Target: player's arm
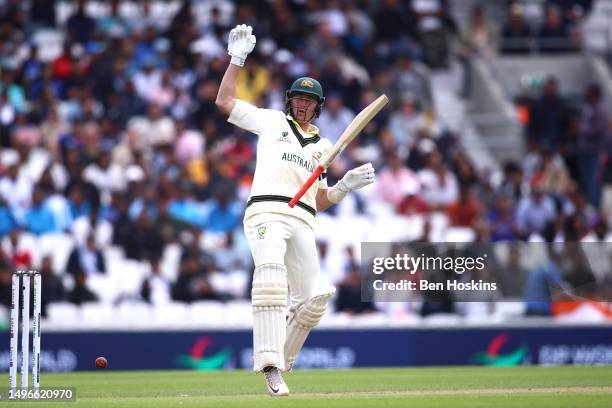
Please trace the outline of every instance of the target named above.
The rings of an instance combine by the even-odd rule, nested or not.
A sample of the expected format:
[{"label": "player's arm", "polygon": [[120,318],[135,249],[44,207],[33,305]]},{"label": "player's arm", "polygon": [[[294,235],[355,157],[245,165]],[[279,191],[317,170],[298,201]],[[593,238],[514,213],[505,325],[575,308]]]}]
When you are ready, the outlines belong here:
[{"label": "player's arm", "polygon": [[217,97],[215,102],[217,107],[224,113],[229,116],[234,107],[236,102],[235,98],[236,90],[236,85],[238,74],[240,67],[230,63],[227,68],[220,85]]},{"label": "player's arm", "polygon": [[317,190],[316,199],[316,205],[317,211],[324,211],[330,207],[336,203],[331,202],[327,196],[328,190],[330,189],[326,188],[320,188]]},{"label": "player's arm", "polygon": [[374,168],[370,162],[347,172],[342,179],[331,188],[318,188],[316,196],[316,205],[318,211],[323,211],[335,204],[339,203],[349,192],[362,188],[374,182],[375,176]]},{"label": "player's arm", "polygon": [[216,100],[216,106],[223,112],[229,116],[233,109],[236,103],[235,95],[236,93],[236,84],[239,70],[243,67],[249,53],[252,52],[256,42],[256,38],[252,33],[252,27],[245,25],[239,25],[230,31],[228,42],[228,53],[231,57],[230,63],[223,77]]}]

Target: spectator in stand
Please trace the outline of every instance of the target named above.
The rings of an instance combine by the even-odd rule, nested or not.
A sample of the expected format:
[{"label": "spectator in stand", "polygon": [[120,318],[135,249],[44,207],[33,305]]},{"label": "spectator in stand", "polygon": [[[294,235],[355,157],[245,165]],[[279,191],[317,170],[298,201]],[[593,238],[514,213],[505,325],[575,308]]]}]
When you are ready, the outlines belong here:
[{"label": "spectator in stand", "polygon": [[415,182],[402,184],[400,188],[403,195],[403,197],[397,208],[397,213],[406,216],[427,214],[429,211],[429,205],[420,197],[420,187],[417,180],[415,178]]},{"label": "spectator in stand", "polygon": [[4,260],[5,259],[0,258],[0,305],[3,305],[8,308],[11,304],[12,300],[12,266]]},{"label": "spectator in stand", "polygon": [[336,312],[344,312],[352,315],[376,311],[374,304],[370,301],[362,301],[361,296],[361,275],[358,262],[356,262],[352,249],[348,248],[346,251],[348,259],[346,267],[344,279],[339,283],[335,303]]},{"label": "spectator in stand", "polygon": [[68,299],[71,303],[78,305],[85,303],[98,301],[98,297],[86,286],[87,276],[85,272],[79,270],[74,277],[74,287],[69,294]]},{"label": "spectator in stand", "polygon": [[425,129],[419,129],[417,132],[417,138],[414,147],[411,149],[407,159],[407,166],[414,171],[422,170],[426,167],[428,155],[436,150],[436,143],[432,139],[431,135]]},{"label": "spectator in stand", "polygon": [[475,198],[473,190],[467,186],[462,186],[459,191],[459,196],[457,200],[453,202],[447,207],[446,212],[450,222],[450,225],[460,227],[474,227],[476,223],[483,214],[484,210],[482,203]]},{"label": "spectator in stand", "polygon": [[135,140],[132,146],[137,149],[142,151],[147,152],[153,147],[166,144],[173,144],[175,136],[175,125],[172,119],[164,114],[163,109],[157,104],[153,103],[148,106],[146,116],[136,116],[128,122],[128,130],[134,133]]},{"label": "spectator in stand", "polygon": [[51,303],[65,301],[67,296],[61,277],[53,273],[52,260],[51,256],[47,255],[42,258],[41,263],[40,271],[42,279],[41,297],[42,303],[42,315],[47,316],[47,306]]},{"label": "spectator in stand", "polygon": [[134,222],[129,221],[129,226],[125,232],[126,234],[122,242],[126,257],[131,259],[142,260],[160,254],[163,248],[163,243],[162,238],[152,223],[147,211],[144,207]]},{"label": "spectator in stand", "polygon": [[432,68],[446,68],[448,65],[448,60],[450,36],[450,32],[455,29],[454,24],[451,19],[448,12],[448,0],[410,0],[411,11],[416,19],[416,32],[422,48],[424,61]]},{"label": "spectator in stand", "polygon": [[218,144],[213,154],[216,167],[216,171],[220,177],[228,180],[233,180],[243,175],[246,171],[250,172],[249,169],[253,161],[255,153],[250,137],[245,131],[237,133],[236,137],[231,138],[224,143]]},{"label": "spectator in stand", "polygon": [[488,212],[486,219],[488,225],[491,242],[506,241],[513,241],[520,238],[520,232],[517,223],[514,211],[512,198],[501,193],[497,198],[495,203],[495,207]]},{"label": "spectator in stand", "polygon": [[158,192],[154,184],[146,184],[143,189],[142,194],[137,195],[131,203],[128,212],[130,219],[135,220],[143,210],[146,211],[151,220],[155,220],[158,216],[159,196]]},{"label": "spectator in stand", "polygon": [[67,30],[71,41],[85,45],[91,40],[93,39],[96,27],[95,20],[88,16],[85,9],[87,3],[86,0],[77,0],[77,9],[75,13],[69,17],[66,23]]},{"label": "spectator in stand", "polygon": [[391,114],[388,126],[398,149],[405,156],[412,149],[416,141],[416,136],[418,129],[421,124],[421,118],[418,112],[416,101],[413,95],[409,94],[403,94],[397,111]]},{"label": "spectator in stand", "polygon": [[101,18],[97,22],[97,27],[100,33],[105,36],[118,38],[119,37],[124,37],[129,34],[130,29],[127,20],[120,15],[120,0],[110,0],[110,14]]},{"label": "spectator in stand", "polygon": [[610,151],[610,120],[600,87],[596,85],[590,85],[587,89],[584,102],[580,112],[577,144],[580,186],[587,196],[590,203],[598,209],[600,205],[602,184],[603,163],[602,156],[603,152]]},{"label": "spectator in stand", "polygon": [[577,215],[581,216],[589,227],[593,227],[597,222],[599,218],[599,214],[597,209],[593,205],[589,203],[586,196],[570,184],[571,187],[568,190],[566,204],[566,213],[570,215]]},{"label": "spectator in stand", "polygon": [[10,207],[14,211],[14,215],[19,218],[24,214],[26,208],[30,206],[32,195],[33,186],[31,180],[23,175],[23,173],[19,171],[19,165],[12,159],[10,159],[6,175],[0,178],[0,196]]},{"label": "spectator in stand", "polygon": [[270,72],[266,65],[260,63],[258,58],[249,59],[246,65],[246,69],[240,70],[238,74],[236,89],[236,98],[252,103],[256,103],[263,96],[264,92],[268,87],[270,83]]},{"label": "spectator in stand", "polygon": [[501,53],[506,54],[512,54],[529,53],[531,46],[531,32],[524,20],[523,12],[523,8],[519,3],[515,3],[510,6],[509,13],[509,18],[507,23],[502,30]]},{"label": "spectator in stand", "polygon": [[23,63],[22,69],[20,71],[20,75],[23,75],[26,88],[26,92],[29,98],[36,100],[40,98],[44,91],[44,75],[45,65],[40,58],[40,52],[38,46],[34,44],[30,46],[28,57]]},{"label": "spectator in stand", "polygon": [[0,237],[6,236],[11,231],[17,226],[17,223],[10,208],[6,204],[4,200],[0,196]]},{"label": "spectator in stand", "polygon": [[100,199],[103,204],[109,204],[111,199],[112,192],[117,191],[121,191],[125,189],[125,182],[123,169],[116,163],[112,163],[111,151],[112,147],[110,141],[103,141],[100,152],[95,162],[91,163],[84,169],[83,174],[84,180],[94,185],[100,193]]},{"label": "spectator in stand", "polygon": [[571,51],[575,49],[568,28],[564,23],[561,11],[558,7],[551,5],[546,7],[544,22],[537,35],[537,43],[539,51],[543,53],[561,53]]},{"label": "spectator in stand", "polygon": [[219,233],[224,233],[234,230],[240,225],[244,206],[232,197],[232,190],[229,185],[222,185],[217,187],[213,198],[208,201],[208,204],[204,210],[205,214],[203,222],[203,226],[209,231]]},{"label": "spectator in stand", "polygon": [[4,148],[10,147],[11,143],[10,132],[16,116],[18,111],[14,108],[11,104],[8,98],[8,91],[5,89],[0,90],[0,146]]},{"label": "spectator in stand", "polygon": [[178,186],[175,186],[172,190],[172,197],[168,203],[167,208],[168,214],[174,219],[192,226],[204,226],[204,219],[201,206],[197,201],[190,187],[187,183],[182,183]]},{"label": "spectator in stand", "polygon": [[474,55],[478,55],[485,58],[493,57],[496,53],[495,49],[498,41],[498,30],[486,17],[485,9],[482,5],[478,5],[473,8],[470,20],[467,28],[462,35],[463,53],[467,52],[466,56]]},{"label": "spectator in stand", "polygon": [[453,168],[458,182],[461,187],[465,187],[476,188],[481,187],[486,188],[481,181],[476,169],[471,161],[467,158],[466,154],[459,151],[453,152]]},{"label": "spectator in stand", "polygon": [[423,111],[419,117],[419,121],[418,128],[417,132],[426,135],[430,138],[438,141],[443,135],[444,130],[437,114],[435,110],[431,107],[423,110]]},{"label": "spectator in stand", "polygon": [[419,182],[416,176],[410,169],[403,165],[402,161],[395,151],[387,153],[385,159],[386,167],[381,170],[377,179],[377,186],[380,198],[395,209],[401,204],[405,196],[405,189],[414,189],[418,192]]},{"label": "spectator in stand", "polygon": [[521,199],[525,192],[523,172],[520,166],[515,161],[510,161],[505,164],[503,170],[503,179],[498,190],[500,194],[508,196],[511,200],[515,202]]},{"label": "spectator in stand", "polygon": [[80,272],[87,274],[102,274],[106,273],[106,264],[102,253],[96,246],[94,234],[89,234],[85,242],[73,249],[68,259],[66,270],[71,275],[75,276]]},{"label": "spectator in stand", "polygon": [[135,73],[132,79],[136,93],[144,101],[150,103],[151,101],[152,93],[160,87],[162,80],[162,72],[156,65],[155,57],[147,53],[143,61],[143,68]]},{"label": "spectator in stand", "polygon": [[518,203],[516,211],[516,219],[522,238],[527,239],[532,233],[542,233],[547,225],[555,219],[557,211],[554,200],[545,194],[542,187],[542,180],[540,176],[534,178],[531,183],[531,194],[522,198]]},{"label": "spectator in stand", "polygon": [[54,106],[49,108],[46,119],[42,123],[40,129],[43,146],[53,157],[55,159],[59,160],[60,158],[59,144],[60,136],[69,132],[70,130],[70,124],[61,116],[60,116],[57,108]]},{"label": "spectator in stand", "polygon": [[407,34],[409,33],[410,24],[408,24],[411,17],[409,11],[404,8],[400,1],[396,0],[384,0],[374,17],[377,37],[378,41],[387,42],[392,42],[397,41]]},{"label": "spectator in stand", "polygon": [[150,261],[151,268],[149,276],[143,281],[140,292],[143,299],[147,302],[154,305],[159,305],[167,303],[171,300],[171,284],[166,278],[162,276],[160,268],[160,260],[159,256],[155,256]]},{"label": "spectator in stand", "polygon": [[32,233],[39,235],[58,231],[55,221],[55,218],[53,213],[47,204],[46,199],[46,194],[40,186],[35,186],[32,198],[32,205],[25,215],[25,228]]},{"label": "spectator in stand", "polygon": [[46,27],[56,27],[56,17],[55,12],[56,0],[31,0],[30,19],[32,24],[39,25]]},{"label": "spectator in stand", "polygon": [[428,69],[421,63],[417,61],[409,55],[405,54],[400,54],[397,58],[391,73],[393,88],[390,96],[394,104],[402,100],[402,96],[411,96],[413,101],[417,101],[422,109],[428,109],[432,107],[433,101]]},{"label": "spectator in stand", "polygon": [[16,113],[22,113],[26,111],[26,98],[25,91],[18,77],[17,66],[11,62],[3,64],[0,79],[0,92],[6,92],[10,105],[15,109]]},{"label": "spectator in stand", "polygon": [[188,302],[199,300],[219,300],[223,297],[214,290],[208,278],[209,270],[202,269],[197,257],[195,254],[189,254],[182,259],[178,278],[172,289],[172,297],[174,300]]},{"label": "spectator in stand", "polygon": [[469,97],[471,92],[473,75],[472,70],[472,57],[479,56],[488,60],[492,58],[496,53],[496,47],[498,43],[497,37],[498,33],[494,25],[490,24],[485,15],[485,10],[482,6],[478,5],[473,8],[470,20],[466,29],[462,31],[459,40],[458,56],[462,67],[462,83],[460,92],[460,96],[464,98]]},{"label": "spectator in stand", "polygon": [[32,263],[32,249],[23,235],[19,228],[14,228],[2,242],[2,249],[0,253],[3,253],[7,260],[9,260],[15,269],[21,268],[26,269],[30,267]]},{"label": "spectator in stand", "polygon": [[567,169],[561,157],[547,149],[543,149],[541,152],[541,169],[538,173],[542,178],[542,187],[544,191],[552,196],[557,202],[561,203],[563,197],[568,190],[571,180]]},{"label": "spectator in stand", "polygon": [[89,213],[91,208],[100,205],[100,194],[96,186],[84,179],[84,166],[79,156],[81,152],[75,149],[71,149],[70,155],[75,154],[75,163],[67,163],[67,168],[70,178],[63,194],[69,198],[71,211],[74,217]]},{"label": "spectator in stand", "polygon": [[507,246],[508,252],[506,260],[499,265],[493,268],[494,279],[499,286],[499,289],[504,297],[520,298],[523,294],[528,273],[528,271],[522,266],[520,244],[516,243],[511,243]]},{"label": "spectator in stand", "polygon": [[565,102],[559,93],[559,86],[557,78],[551,76],[547,78],[542,95],[533,105],[530,111],[528,128],[527,131],[529,140],[536,142],[539,146],[550,150],[554,152],[559,149],[561,144],[567,137],[567,130],[569,126],[569,122],[570,112]]},{"label": "spectator in stand", "polygon": [[427,167],[418,172],[418,177],[422,190],[422,197],[431,209],[435,211],[444,211],[446,207],[458,198],[458,184],[455,175],[449,171],[440,154],[438,151],[433,151],[427,155]]},{"label": "spectator in stand", "polygon": [[327,96],[325,102],[325,107],[316,121],[316,124],[319,128],[320,133],[323,135],[333,143],[338,139],[354,118],[354,113],[344,105],[340,95],[336,93],[332,93]]},{"label": "spectator in stand", "polygon": [[88,216],[91,210],[92,206],[89,201],[88,202],[84,196],[84,190],[86,190],[86,186],[82,184],[73,185],[68,194],[68,204],[72,220],[76,219],[82,216]]},{"label": "spectator in stand", "polygon": [[95,237],[95,243],[100,248],[105,248],[111,244],[113,231],[113,226],[107,219],[109,206],[105,206],[104,209],[94,206],[88,216],[82,216],[74,220],[71,232],[77,243],[82,243],[86,241],[87,237],[92,233]]},{"label": "spectator in stand", "polygon": [[162,239],[164,244],[168,244],[176,242],[180,233],[189,228],[189,224],[171,216],[168,210],[168,201],[164,199],[159,201],[158,214],[153,225],[157,233]]}]

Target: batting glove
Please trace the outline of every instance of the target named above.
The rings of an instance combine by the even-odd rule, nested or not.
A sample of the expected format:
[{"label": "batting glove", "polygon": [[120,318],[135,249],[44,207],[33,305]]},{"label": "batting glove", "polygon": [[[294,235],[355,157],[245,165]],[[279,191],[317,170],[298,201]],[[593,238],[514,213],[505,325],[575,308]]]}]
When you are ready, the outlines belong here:
[{"label": "batting glove", "polygon": [[348,171],[340,181],[334,186],[328,190],[327,194],[328,200],[334,203],[340,202],[350,191],[359,189],[373,183],[375,179],[375,172],[371,163],[368,163]]},{"label": "batting glove", "polygon": [[244,66],[245,61],[249,53],[251,53],[256,43],[256,37],[252,33],[252,27],[242,24],[243,25],[238,25],[230,31],[228,43],[228,53],[231,57],[231,63],[240,67]]}]

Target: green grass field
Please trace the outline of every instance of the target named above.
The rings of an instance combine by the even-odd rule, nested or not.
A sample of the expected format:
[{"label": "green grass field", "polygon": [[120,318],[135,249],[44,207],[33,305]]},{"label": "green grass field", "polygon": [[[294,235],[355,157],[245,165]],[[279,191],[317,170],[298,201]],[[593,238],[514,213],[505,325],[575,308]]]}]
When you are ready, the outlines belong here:
[{"label": "green grass field", "polygon": [[43,406],[136,408],[177,407],[328,407],[442,407],[446,408],[463,407],[527,407],[531,408],[548,407],[554,408],[573,407],[612,407],[612,366],[591,367],[533,367],[499,368],[473,367],[325,370],[299,370],[284,376],[293,395],[283,398],[272,398],[267,396],[261,375],[245,371],[194,372],[180,371],[115,372],[108,370],[86,373],[56,374],[42,374],[42,387],[74,387],[77,395],[76,402],[47,404],[33,403],[19,403],[20,407],[39,407]]}]

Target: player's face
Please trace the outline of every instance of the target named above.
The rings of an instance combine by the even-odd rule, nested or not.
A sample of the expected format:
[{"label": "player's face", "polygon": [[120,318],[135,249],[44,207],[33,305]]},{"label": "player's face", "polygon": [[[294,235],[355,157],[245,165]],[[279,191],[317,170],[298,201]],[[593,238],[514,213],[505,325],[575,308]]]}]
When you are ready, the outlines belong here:
[{"label": "player's face", "polygon": [[299,94],[294,96],[290,99],[291,107],[291,114],[293,118],[300,122],[310,122],[314,118],[315,112],[317,105],[317,100],[312,96],[303,94]]}]

